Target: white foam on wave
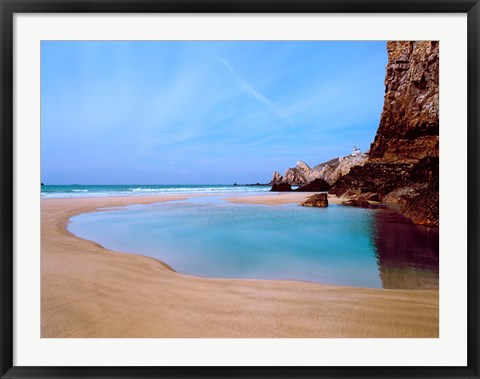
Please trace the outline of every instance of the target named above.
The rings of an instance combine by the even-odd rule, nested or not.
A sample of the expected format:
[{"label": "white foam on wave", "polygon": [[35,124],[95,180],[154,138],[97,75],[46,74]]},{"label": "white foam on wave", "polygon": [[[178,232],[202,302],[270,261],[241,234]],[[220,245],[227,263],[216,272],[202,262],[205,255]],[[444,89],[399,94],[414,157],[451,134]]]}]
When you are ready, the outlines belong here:
[{"label": "white foam on wave", "polygon": [[151,188],[133,188],[135,189],[130,189],[126,191],[135,192],[160,192],[165,191],[165,189]]},{"label": "white foam on wave", "polygon": [[149,193],[153,192],[160,193],[207,193],[230,192],[261,192],[268,191],[270,187],[266,188],[255,188],[247,186],[241,187],[243,186],[232,187],[227,186],[223,187],[198,187],[194,188],[190,187],[181,187],[159,188],[136,188],[128,190],[135,193]]}]

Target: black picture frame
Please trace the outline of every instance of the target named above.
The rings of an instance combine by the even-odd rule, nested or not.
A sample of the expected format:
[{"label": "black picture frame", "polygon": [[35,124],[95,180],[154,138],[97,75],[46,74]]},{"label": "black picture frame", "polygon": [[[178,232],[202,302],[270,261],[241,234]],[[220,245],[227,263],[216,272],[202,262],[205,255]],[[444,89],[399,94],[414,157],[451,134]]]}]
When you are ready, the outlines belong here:
[{"label": "black picture frame", "polygon": [[[0,135],[1,147],[0,190],[1,206],[0,229],[1,252],[0,257],[0,302],[1,306],[0,319],[0,373],[2,378],[71,377],[99,378],[144,377],[180,378],[195,377],[265,378],[275,377],[288,378],[324,377],[339,378],[390,378],[479,378],[479,348],[479,245],[479,116],[480,110],[479,87],[479,30],[480,8],[479,0],[398,0],[394,1],[378,0],[361,1],[357,0],[203,0],[123,0],[119,1],[101,0],[49,0],[27,1],[0,0],[1,34],[1,102],[0,106],[1,122]],[[16,192],[13,186],[13,36],[13,18],[16,13],[89,13],[169,13],[173,12],[208,13],[301,13],[446,13],[467,13],[468,33],[468,201],[468,363],[466,367],[21,367],[13,365],[13,252],[13,200]]]}]

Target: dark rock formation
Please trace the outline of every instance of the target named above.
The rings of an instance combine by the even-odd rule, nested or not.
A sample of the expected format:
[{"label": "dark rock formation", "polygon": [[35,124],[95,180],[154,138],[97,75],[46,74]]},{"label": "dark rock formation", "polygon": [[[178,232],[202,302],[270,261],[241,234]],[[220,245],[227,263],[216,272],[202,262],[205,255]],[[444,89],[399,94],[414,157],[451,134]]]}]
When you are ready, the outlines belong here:
[{"label": "dark rock formation", "polygon": [[430,226],[438,226],[439,212],[439,204],[438,185],[439,181],[438,170],[438,157],[434,158],[427,157],[414,164],[369,163],[362,167],[356,167],[347,175],[339,179],[331,189],[330,193],[359,200],[365,200],[380,201],[403,205],[402,213],[406,216],[411,218],[414,223]]},{"label": "dark rock formation", "polygon": [[362,193],[358,198],[358,200],[365,200],[374,202],[378,202],[380,201],[378,193],[366,192],[367,193]]},{"label": "dark rock formation", "polygon": [[365,208],[369,208],[370,207],[370,203],[366,200],[361,199],[357,200],[358,199],[353,199],[351,200],[350,200],[342,202],[343,205],[357,207]]},{"label": "dark rock formation", "polygon": [[316,179],[312,181],[312,182],[297,189],[294,191],[305,192],[315,192],[328,191],[330,188],[330,186],[325,180],[321,179]]},{"label": "dark rock formation", "polygon": [[328,207],[328,198],[326,193],[321,193],[323,194],[316,194],[309,197],[303,202],[300,204],[301,206],[312,207]]},{"label": "dark rock formation", "polygon": [[439,114],[438,102],[439,92],[439,47],[438,42],[431,41],[410,42],[387,42],[387,48],[389,57],[385,81],[386,91],[383,110],[378,131],[370,149],[368,162],[362,166],[352,167],[349,173],[341,177],[332,187],[330,192],[340,196],[359,198],[363,193],[376,193],[380,201],[403,205],[402,212],[416,223],[431,226],[438,226],[438,214]]},{"label": "dark rock formation", "polygon": [[416,196],[406,199],[404,207],[402,211],[403,214],[411,219],[414,223],[429,226],[439,226],[439,200],[438,181],[437,185],[431,184],[423,190],[419,192]]},{"label": "dark rock formation", "polygon": [[378,194],[381,201],[383,197],[398,187],[409,185],[409,172],[412,168],[413,164],[394,164],[370,163],[362,167],[353,167],[349,174],[342,177],[332,186],[330,192],[338,196],[357,197],[362,193],[370,192]]},{"label": "dark rock formation", "polygon": [[292,191],[291,185],[287,183],[274,183],[270,191],[284,192],[291,191]]}]

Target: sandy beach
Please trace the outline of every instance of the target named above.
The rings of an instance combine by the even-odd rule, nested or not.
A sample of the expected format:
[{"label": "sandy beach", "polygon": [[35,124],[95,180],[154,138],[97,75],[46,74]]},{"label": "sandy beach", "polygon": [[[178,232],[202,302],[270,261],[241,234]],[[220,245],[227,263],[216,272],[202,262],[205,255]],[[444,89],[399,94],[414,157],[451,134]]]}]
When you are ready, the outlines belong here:
[{"label": "sandy beach", "polygon": [[[99,208],[185,199],[183,195],[160,196],[50,199],[41,199],[41,337],[45,338],[198,337],[309,337],[438,337],[438,290],[395,290],[343,287],[296,281],[217,279],[200,278],[176,273],[166,263],[144,256],[107,250],[96,243],[75,237],[67,229],[68,220],[75,215],[95,211]],[[231,197],[230,202],[274,205],[301,201],[312,194],[304,193],[284,193],[264,196]],[[337,203],[342,199],[329,199]]]}]

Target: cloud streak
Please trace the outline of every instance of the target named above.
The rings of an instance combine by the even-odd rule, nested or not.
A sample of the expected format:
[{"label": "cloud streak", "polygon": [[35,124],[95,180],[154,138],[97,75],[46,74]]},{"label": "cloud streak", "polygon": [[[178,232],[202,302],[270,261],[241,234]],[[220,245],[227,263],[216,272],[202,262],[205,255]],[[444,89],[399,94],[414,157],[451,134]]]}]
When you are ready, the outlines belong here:
[{"label": "cloud streak", "polygon": [[225,59],[217,55],[215,56],[228,71],[231,75],[235,81],[242,90],[253,98],[279,120],[285,121],[290,124],[294,123],[293,122],[292,118],[281,108],[277,105],[271,100],[254,88],[254,86],[241,77],[233,68],[231,64]]}]

